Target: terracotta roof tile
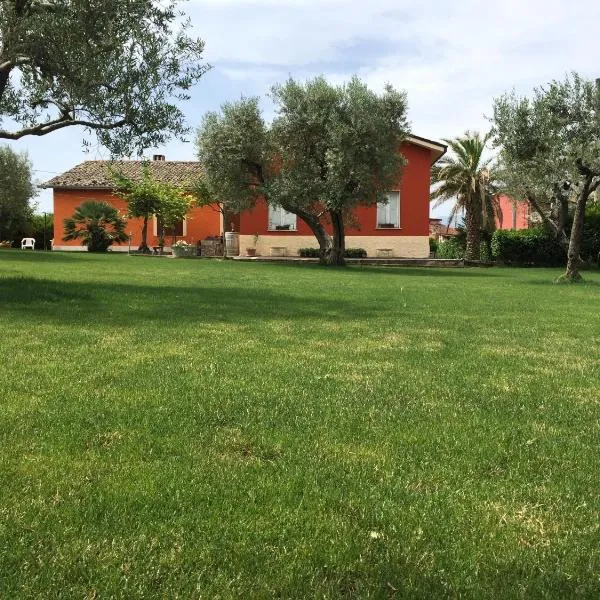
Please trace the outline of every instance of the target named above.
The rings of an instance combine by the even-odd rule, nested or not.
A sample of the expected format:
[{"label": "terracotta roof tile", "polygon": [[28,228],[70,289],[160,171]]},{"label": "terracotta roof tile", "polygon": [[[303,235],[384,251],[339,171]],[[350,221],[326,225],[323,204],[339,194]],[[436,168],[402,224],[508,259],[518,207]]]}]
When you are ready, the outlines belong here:
[{"label": "terracotta roof tile", "polygon": [[183,185],[198,179],[201,173],[200,163],[196,161],[86,161],[59,175],[42,184],[40,188],[112,189],[113,185],[107,167],[110,166],[130,178],[135,179],[141,177],[143,165],[147,163],[154,178],[161,181],[179,185]]}]

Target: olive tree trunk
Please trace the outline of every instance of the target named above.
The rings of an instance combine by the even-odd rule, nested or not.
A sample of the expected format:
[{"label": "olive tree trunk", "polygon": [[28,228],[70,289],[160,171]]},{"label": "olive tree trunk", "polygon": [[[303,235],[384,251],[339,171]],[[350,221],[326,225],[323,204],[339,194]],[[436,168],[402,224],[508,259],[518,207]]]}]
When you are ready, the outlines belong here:
[{"label": "olive tree trunk", "polygon": [[328,264],[328,260],[332,249],[332,240],[322,224],[318,216],[310,212],[295,208],[293,211],[299,217],[307,224],[317,239],[319,246],[319,264]]},{"label": "olive tree trunk", "polygon": [[345,266],[345,233],[343,215],[341,211],[330,211],[333,234],[333,244],[328,259],[327,264],[335,266]]},{"label": "olive tree trunk", "polygon": [[583,239],[585,214],[587,201],[590,195],[600,184],[600,179],[593,184],[594,173],[586,167],[580,164],[580,171],[584,176],[584,180],[577,198],[568,248],[567,255],[567,266],[564,274],[558,278],[557,282],[575,283],[583,280],[580,271],[582,263],[580,256]]}]

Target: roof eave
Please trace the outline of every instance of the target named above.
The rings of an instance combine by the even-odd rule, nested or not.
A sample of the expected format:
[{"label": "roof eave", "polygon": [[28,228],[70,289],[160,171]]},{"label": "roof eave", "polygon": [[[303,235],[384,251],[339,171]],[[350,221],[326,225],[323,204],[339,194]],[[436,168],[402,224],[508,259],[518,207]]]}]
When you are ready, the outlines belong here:
[{"label": "roof eave", "polygon": [[432,160],[431,165],[435,164],[447,151],[447,146],[443,144],[417,135],[412,134],[407,137],[406,141],[413,144],[427,149],[431,151]]}]

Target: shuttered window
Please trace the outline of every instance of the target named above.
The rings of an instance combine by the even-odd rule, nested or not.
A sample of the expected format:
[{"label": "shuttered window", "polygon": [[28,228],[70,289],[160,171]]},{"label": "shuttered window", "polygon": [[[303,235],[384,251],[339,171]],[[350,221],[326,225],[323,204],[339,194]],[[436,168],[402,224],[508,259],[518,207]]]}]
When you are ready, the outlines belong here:
[{"label": "shuttered window", "polygon": [[291,230],[295,231],[296,229],[297,218],[295,214],[284,210],[282,207],[269,205],[268,221],[268,230]]},{"label": "shuttered window", "polygon": [[400,194],[398,191],[386,192],[387,202],[379,202],[377,205],[377,228],[400,228]]}]

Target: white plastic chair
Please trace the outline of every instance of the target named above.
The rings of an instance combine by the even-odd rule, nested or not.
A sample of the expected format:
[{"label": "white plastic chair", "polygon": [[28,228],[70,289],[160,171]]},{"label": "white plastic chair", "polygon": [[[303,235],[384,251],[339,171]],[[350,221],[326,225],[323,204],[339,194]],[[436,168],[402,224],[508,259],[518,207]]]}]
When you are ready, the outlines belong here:
[{"label": "white plastic chair", "polygon": [[35,248],[35,244],[36,240],[33,238],[23,238],[21,242],[21,248],[22,250],[26,249],[30,248],[28,249],[34,250]]}]

